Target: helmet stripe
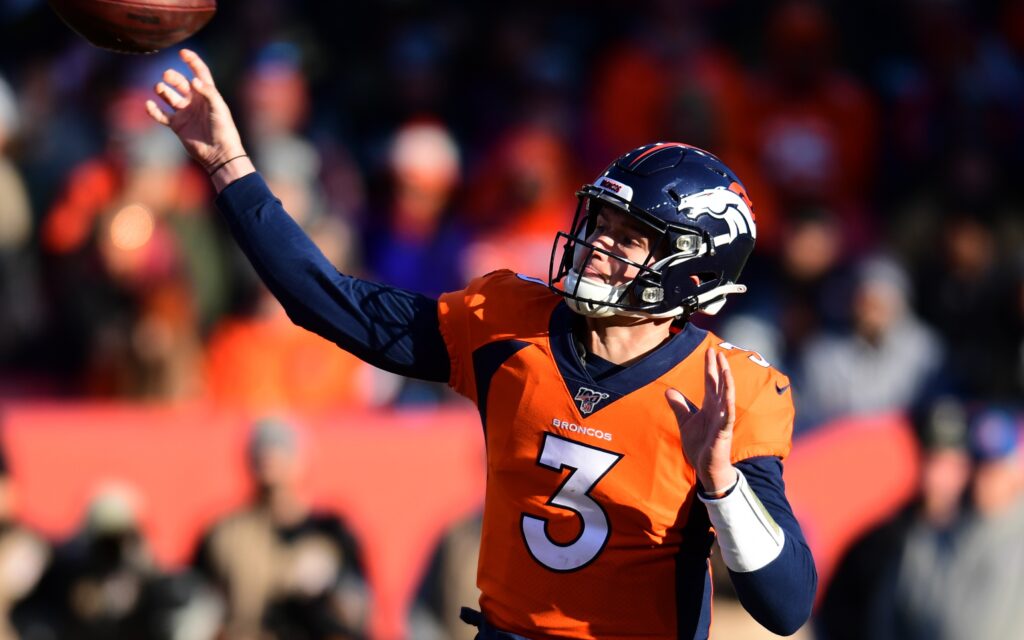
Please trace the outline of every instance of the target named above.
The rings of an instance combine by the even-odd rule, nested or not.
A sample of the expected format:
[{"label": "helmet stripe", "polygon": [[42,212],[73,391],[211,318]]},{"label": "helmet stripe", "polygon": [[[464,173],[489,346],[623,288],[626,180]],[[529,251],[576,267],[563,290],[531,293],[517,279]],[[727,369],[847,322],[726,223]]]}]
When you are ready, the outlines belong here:
[{"label": "helmet stripe", "polygon": [[657,143],[651,148],[643,152],[632,161],[628,168],[632,170],[637,168],[642,161],[657,152],[669,148],[685,147],[689,146],[681,143],[673,142],[669,142],[667,143]]},{"label": "helmet stripe", "polygon": [[737,194],[743,199],[751,213],[751,218],[756,221],[753,204],[744,187],[739,183],[734,181],[729,185],[728,189]]}]

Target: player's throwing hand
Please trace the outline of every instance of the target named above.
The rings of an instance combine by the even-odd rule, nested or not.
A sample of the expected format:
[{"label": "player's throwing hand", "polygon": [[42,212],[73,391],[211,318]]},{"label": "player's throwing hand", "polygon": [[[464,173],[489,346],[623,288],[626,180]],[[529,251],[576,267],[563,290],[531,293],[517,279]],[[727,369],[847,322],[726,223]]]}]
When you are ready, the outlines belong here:
[{"label": "player's throwing hand", "polygon": [[706,352],[705,392],[703,404],[698,411],[691,411],[684,396],[674,388],[666,391],[666,397],[677,418],[685,457],[694,469],[706,492],[711,495],[723,492],[735,483],[737,473],[731,464],[731,450],[735,412],[735,384],[725,355],[711,348]]},{"label": "player's throwing hand", "polygon": [[239,133],[228,107],[215,85],[209,69],[203,60],[193,51],[184,48],[180,53],[181,58],[192,70],[194,77],[190,83],[179,71],[171,69],[165,70],[162,80],[155,85],[155,92],[172,111],[166,114],[153,100],[146,100],[146,108],[150,116],[159,123],[169,127],[178,136],[189,155],[199,163],[211,175],[232,160],[245,156]]}]

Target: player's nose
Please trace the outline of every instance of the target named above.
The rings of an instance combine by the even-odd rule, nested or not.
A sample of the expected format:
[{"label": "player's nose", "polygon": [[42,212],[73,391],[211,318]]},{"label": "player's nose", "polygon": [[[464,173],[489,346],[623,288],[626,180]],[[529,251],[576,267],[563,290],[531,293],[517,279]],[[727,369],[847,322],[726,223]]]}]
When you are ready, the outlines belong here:
[{"label": "player's nose", "polygon": [[[595,232],[590,241],[594,245],[606,251],[613,251],[618,245],[610,233],[606,232]],[[593,252],[597,255],[605,255],[600,252]]]}]

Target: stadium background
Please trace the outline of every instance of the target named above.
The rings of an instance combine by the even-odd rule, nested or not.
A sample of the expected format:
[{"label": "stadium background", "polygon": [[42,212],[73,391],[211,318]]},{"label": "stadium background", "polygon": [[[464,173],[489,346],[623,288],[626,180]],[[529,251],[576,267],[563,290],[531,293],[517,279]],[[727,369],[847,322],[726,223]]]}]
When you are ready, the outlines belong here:
[{"label": "stadium background", "polygon": [[[954,399],[971,417],[999,407],[1016,418],[1024,380],[1024,248],[1020,180],[1024,131],[1024,3],[923,0],[847,3],[707,0],[691,2],[523,2],[499,9],[485,4],[410,0],[344,4],[257,0],[221,3],[213,22],[188,44],[206,57],[242,128],[248,150],[284,204],[341,270],[431,294],[459,288],[469,277],[506,265],[543,278],[554,232],[569,221],[576,188],[622,151],[652,140],[682,140],[716,152],[744,178],[759,216],[758,246],[743,278],[752,290],[707,324],[738,345],[757,350],[794,379],[799,420],[787,482],[826,582],[844,546],[904,502],[915,490],[918,457],[914,426],[938,398]],[[305,491],[313,502],[343,513],[366,552],[376,638],[402,637],[407,609],[432,549],[446,527],[473,512],[481,497],[482,453],[472,408],[437,386],[403,382],[360,365],[319,339],[292,328],[265,293],[215,216],[212,191],[169,133],[151,125],[141,106],[164,67],[181,65],[172,55],[120,56],[88,47],[37,0],[8,0],[0,11],[0,412],[16,517],[57,543],[79,528],[95,495],[114,482],[135,492],[138,523],[162,568],[174,572],[186,565],[202,529],[246,498],[244,451],[249,425],[263,416],[284,416],[300,429],[311,456]]]}]

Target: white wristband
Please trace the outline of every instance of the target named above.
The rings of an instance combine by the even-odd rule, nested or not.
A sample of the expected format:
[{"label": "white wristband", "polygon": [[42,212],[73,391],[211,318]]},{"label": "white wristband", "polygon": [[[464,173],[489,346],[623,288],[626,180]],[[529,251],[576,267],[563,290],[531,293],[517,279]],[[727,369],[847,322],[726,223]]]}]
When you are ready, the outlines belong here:
[{"label": "white wristband", "polygon": [[698,493],[699,499],[706,505],[710,520],[716,531],[724,562],[728,568],[735,572],[751,572],[768,565],[781,553],[785,539],[784,532],[774,520],[754,493],[741,472],[737,469],[737,483],[727,496],[718,499],[706,498]]}]

